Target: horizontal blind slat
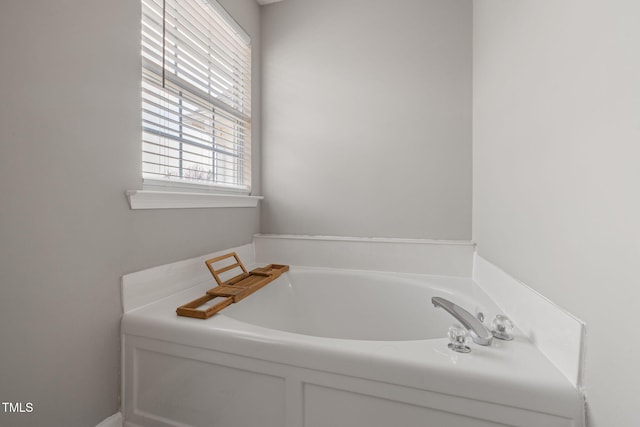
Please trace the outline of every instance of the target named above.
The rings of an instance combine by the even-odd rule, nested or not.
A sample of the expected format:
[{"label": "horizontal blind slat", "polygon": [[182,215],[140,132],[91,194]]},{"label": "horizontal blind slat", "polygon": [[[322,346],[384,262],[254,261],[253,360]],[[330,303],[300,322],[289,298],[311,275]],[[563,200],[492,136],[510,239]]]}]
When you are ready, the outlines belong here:
[{"label": "horizontal blind slat", "polygon": [[[144,163],[154,167],[153,169],[160,168],[156,170],[161,170],[162,166],[167,165],[162,163],[162,160],[173,160],[173,162],[178,164],[182,161],[187,161],[189,164],[194,165],[204,171],[213,166],[213,162],[217,162],[216,168],[224,170],[232,171],[237,163],[236,161],[230,162],[220,161],[219,159],[215,159],[213,156],[209,157],[199,156],[203,158],[198,161],[197,156],[195,156],[187,160],[180,156],[179,150],[173,150],[175,154],[166,154],[168,153],[159,154],[154,151],[143,150],[143,154],[147,155]],[[148,168],[148,170],[152,170],[152,168]],[[173,165],[169,165],[170,168]]]},{"label": "horizontal blind slat", "polygon": [[[143,124],[146,124],[145,129],[156,129],[157,132],[164,132],[169,134],[172,132],[182,132],[187,134],[189,139],[200,141],[205,144],[214,142],[209,139],[197,134],[215,133],[214,138],[216,144],[221,144],[227,147],[236,147],[238,151],[242,149],[244,140],[242,133],[243,129],[237,129],[235,133],[230,130],[224,130],[225,125],[215,121],[213,126],[209,126],[212,130],[199,128],[197,126],[175,120],[169,120],[152,111],[144,110]],[[161,121],[157,120],[152,119],[161,119]]]},{"label": "horizontal blind slat", "polygon": [[201,50],[203,55],[209,56],[212,58],[218,58],[225,61],[231,66],[237,66],[244,71],[248,71],[250,60],[249,51],[246,47],[242,48],[238,48],[229,44],[222,35],[216,32],[209,32],[198,26],[192,24],[186,16],[168,14],[165,19],[168,25],[165,29],[166,33],[174,37],[181,39],[186,42],[192,42],[194,48]]},{"label": "horizontal blind slat", "polygon": [[[225,90],[224,85],[216,86],[209,83],[210,89],[215,89],[218,94],[217,98],[225,99],[232,95],[241,105],[244,111],[249,111],[250,100],[248,91],[231,90],[233,91]],[[159,72],[162,68],[161,64],[162,58],[158,52],[153,52],[146,45],[143,49],[143,58],[145,67],[155,73]],[[186,89],[188,85],[197,90],[191,90],[194,92],[199,91],[203,95],[210,96],[205,87],[199,87],[185,80],[176,74],[172,73],[176,75],[171,79],[176,85],[181,86],[183,81]],[[210,77],[200,70],[195,69],[187,63],[182,62],[183,71],[193,70],[192,76],[200,80],[200,83],[204,83],[202,79]],[[187,74],[185,78],[189,77]]]},{"label": "horizontal blind slat", "polygon": [[170,40],[176,42],[176,46],[170,46],[165,48],[165,68],[171,70],[177,74],[184,73],[187,75],[193,75],[203,82],[205,86],[217,87],[219,93],[232,92],[234,96],[243,96],[245,89],[244,76],[224,68],[224,64],[222,64],[211,61],[205,63],[209,58],[202,57],[194,50],[187,47],[178,40]]},{"label": "horizontal blind slat", "polygon": [[[164,96],[168,102],[171,102],[171,96],[177,99],[181,98],[192,105],[197,106],[203,109],[208,109],[211,105],[208,99],[204,99],[197,94],[193,94],[181,87],[174,85],[168,85],[162,86],[162,78],[156,74],[152,73],[145,73],[143,76],[143,88],[146,83],[149,88],[154,88],[158,91],[164,91],[165,93],[156,95],[159,97]],[[246,120],[239,114],[237,110],[225,108],[226,104],[217,110],[220,111],[224,111],[224,115],[230,119],[241,120],[249,124],[250,120]],[[159,69],[156,64],[148,63],[147,65],[156,69]],[[149,61],[143,60],[144,63]],[[245,112],[249,113],[250,109]]]},{"label": "horizontal blind slat", "polygon": [[224,149],[234,151],[238,153],[242,151],[243,146],[227,139],[220,137],[216,137],[211,141],[196,136],[188,133],[187,136],[179,136],[184,134],[184,132],[177,129],[173,129],[163,126],[159,126],[155,123],[143,119],[143,130],[149,133],[153,133],[159,136],[163,135],[171,139],[190,143],[205,148],[210,148],[215,145],[215,146],[224,147]]},{"label": "horizontal blind slat", "polygon": [[[180,111],[182,107],[179,102],[168,105],[167,101],[160,98],[160,102],[164,101],[164,105],[159,104],[145,97],[143,104],[143,119],[146,119],[149,123],[159,127],[164,127],[168,129],[175,129],[179,126],[183,126],[186,130],[195,132],[206,133],[211,133],[216,131],[216,136],[226,141],[239,143],[244,142],[244,133],[248,132],[249,126],[247,123],[234,119],[230,119],[217,111],[218,110],[208,111],[206,116],[204,112],[190,112]],[[167,107],[172,108],[172,115],[167,114]]]},{"label": "horizontal blind slat", "polygon": [[185,18],[192,26],[197,27],[208,33],[216,34],[220,38],[222,42],[232,47],[232,52],[241,51],[247,48],[250,44],[240,38],[233,28],[211,8],[196,7],[194,2],[184,2],[181,0],[167,0],[167,15]]},{"label": "horizontal blind slat", "polygon": [[[209,103],[225,111],[231,115],[250,123],[250,109],[248,105],[241,110],[235,109],[227,103],[200,89],[188,82],[170,73],[166,73],[163,90],[172,91],[174,94],[184,92],[183,96],[188,97],[190,95],[194,102],[200,102],[204,104]],[[157,76],[162,76],[161,68],[149,61],[143,60],[143,64],[146,69]],[[152,82],[153,79],[146,80]]]},{"label": "horizontal blind slat", "polygon": [[[249,56],[250,49],[246,46],[243,47],[230,45],[224,35],[216,31],[211,32],[206,26],[205,28],[206,23],[194,23],[192,20],[192,15],[184,15],[176,11],[176,14],[167,13],[166,18],[167,25],[165,31],[168,38],[180,39],[183,43],[192,46],[195,50],[199,50],[203,55],[208,56],[210,61],[219,61],[231,69],[246,73],[250,73],[250,54]],[[188,6],[187,2],[184,6]]]},{"label": "horizontal blind slat", "polygon": [[[167,151],[181,151],[185,154],[192,156],[209,157],[214,153],[218,153],[222,155],[228,156],[236,161],[243,161],[242,157],[238,154],[228,153],[224,151],[219,149],[215,149],[201,150],[200,152],[196,151],[199,147],[188,144],[188,148],[182,147],[172,147],[162,143],[151,141],[150,139],[146,139],[143,141],[144,149],[149,150],[153,148],[157,148],[158,149],[152,152],[157,153],[159,149],[163,149]],[[150,153],[152,151],[147,151]]]},{"label": "horizontal blind slat", "polygon": [[[235,67],[241,66],[243,70],[246,74],[249,74],[248,63],[250,63],[250,55],[248,55],[249,49],[245,46],[241,46],[247,51],[244,57],[236,54],[229,53],[229,45],[227,44],[230,40],[227,36],[224,41],[219,38],[216,39],[216,45],[208,47],[215,49],[220,45],[227,49],[222,53],[226,54],[229,60],[230,66]],[[183,22],[174,21],[173,24],[180,26],[184,25],[187,29],[192,30],[190,35],[197,38],[200,38],[200,42],[206,45],[207,41],[202,39],[202,34],[198,34],[198,27],[189,24],[188,18],[195,16],[193,15],[188,16],[180,15],[180,10],[177,10],[178,16],[183,16]],[[167,20],[178,19],[169,13],[167,15]],[[167,33],[170,34],[177,29],[169,27]],[[188,2],[184,3],[185,9],[189,6]],[[234,41],[239,48],[241,45],[236,41]],[[215,30],[214,34],[222,34]],[[161,18],[160,14],[158,11],[156,15]],[[151,21],[156,24],[158,24],[156,20]],[[207,25],[203,21],[200,25]],[[192,11],[195,9],[191,8],[188,10]],[[159,27],[161,30],[161,25]]]}]

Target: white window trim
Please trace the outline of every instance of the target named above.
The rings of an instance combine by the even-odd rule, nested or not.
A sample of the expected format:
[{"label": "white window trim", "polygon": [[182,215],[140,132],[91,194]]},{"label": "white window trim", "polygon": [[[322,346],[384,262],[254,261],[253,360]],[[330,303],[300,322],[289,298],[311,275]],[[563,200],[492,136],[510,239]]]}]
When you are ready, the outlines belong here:
[{"label": "white window trim", "polygon": [[257,207],[259,201],[264,198],[261,196],[254,196],[230,194],[197,193],[178,191],[128,190],[126,194],[131,210],[148,209],[173,209],[196,208],[222,208]]}]

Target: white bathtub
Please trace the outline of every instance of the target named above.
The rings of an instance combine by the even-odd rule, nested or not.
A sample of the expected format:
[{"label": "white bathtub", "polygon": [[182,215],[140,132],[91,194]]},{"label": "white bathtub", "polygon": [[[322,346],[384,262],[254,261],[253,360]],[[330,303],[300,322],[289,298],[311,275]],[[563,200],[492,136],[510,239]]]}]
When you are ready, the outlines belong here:
[{"label": "white bathtub", "polygon": [[257,296],[241,304],[236,304],[223,311],[225,316],[261,327],[316,337],[356,340],[390,341],[423,340],[444,337],[447,329],[454,321],[450,316],[434,311],[429,303],[432,296],[439,295],[454,298],[460,303],[475,310],[478,303],[473,301],[467,292],[468,282],[448,278],[428,279],[424,276],[414,276],[331,269],[293,268],[277,285],[268,287]]},{"label": "white bathtub", "polygon": [[582,426],[582,398],[573,386],[517,329],[514,342],[496,341],[489,348],[472,344],[471,354],[456,354],[447,348],[446,330],[455,320],[430,304],[431,296],[444,296],[475,314],[479,309],[491,317],[498,309],[470,278],[384,273],[334,269],[292,267],[290,271],[258,292],[207,320],[177,317],[174,308],[202,294],[212,283],[203,283],[125,313],[122,323],[123,341],[123,411],[126,426],[317,427],[401,427],[436,426],[445,427],[522,426]]}]

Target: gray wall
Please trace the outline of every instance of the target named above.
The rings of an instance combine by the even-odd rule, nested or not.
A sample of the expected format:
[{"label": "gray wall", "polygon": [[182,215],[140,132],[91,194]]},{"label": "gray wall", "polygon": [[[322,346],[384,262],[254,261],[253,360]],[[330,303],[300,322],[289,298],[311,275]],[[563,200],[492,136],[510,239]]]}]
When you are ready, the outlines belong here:
[{"label": "gray wall", "polygon": [[[0,409],[0,426],[93,426],[119,409],[120,359],[120,276],[126,273],[250,242],[253,234],[259,230],[259,210],[253,209],[130,211],[124,195],[125,190],[140,188],[140,68],[139,47],[140,6],[138,1],[122,0],[0,1],[0,204],[0,402],[33,402],[34,412],[10,417]],[[221,1],[254,39],[254,73],[259,73],[259,9],[254,0],[226,0]],[[254,82],[254,155],[259,156],[259,79]],[[254,170],[254,188],[259,192],[259,170]]]},{"label": "gray wall", "polygon": [[473,233],[480,254],[587,322],[585,381],[591,427],[638,425],[640,372],[637,368],[640,342],[637,338],[638,320],[640,245],[640,90],[640,3],[635,0],[587,0],[529,1],[478,0],[474,2],[474,196]]},{"label": "gray wall", "polygon": [[391,2],[384,0],[287,0],[262,8],[263,77],[263,191],[265,196],[261,225],[263,233],[273,233],[454,239],[469,239],[471,235],[471,160],[472,0],[406,0]]}]

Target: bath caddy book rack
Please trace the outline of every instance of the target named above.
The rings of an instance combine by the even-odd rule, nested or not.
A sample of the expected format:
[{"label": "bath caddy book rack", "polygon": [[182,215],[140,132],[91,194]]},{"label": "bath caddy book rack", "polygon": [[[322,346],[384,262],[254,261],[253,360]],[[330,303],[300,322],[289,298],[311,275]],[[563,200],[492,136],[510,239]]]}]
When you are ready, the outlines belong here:
[{"label": "bath caddy book rack", "polygon": [[[202,319],[206,319],[230,305],[245,298],[279,277],[282,273],[289,270],[289,265],[271,264],[248,272],[236,253],[232,252],[212,259],[206,260],[205,263],[219,286],[207,291],[205,295],[177,308],[177,315]],[[220,276],[231,271],[241,269],[241,273],[225,281]],[[207,304],[216,298],[221,298],[220,302],[212,305]],[[232,257],[236,261],[228,264]],[[220,264],[226,264],[220,267],[214,267]]]}]

